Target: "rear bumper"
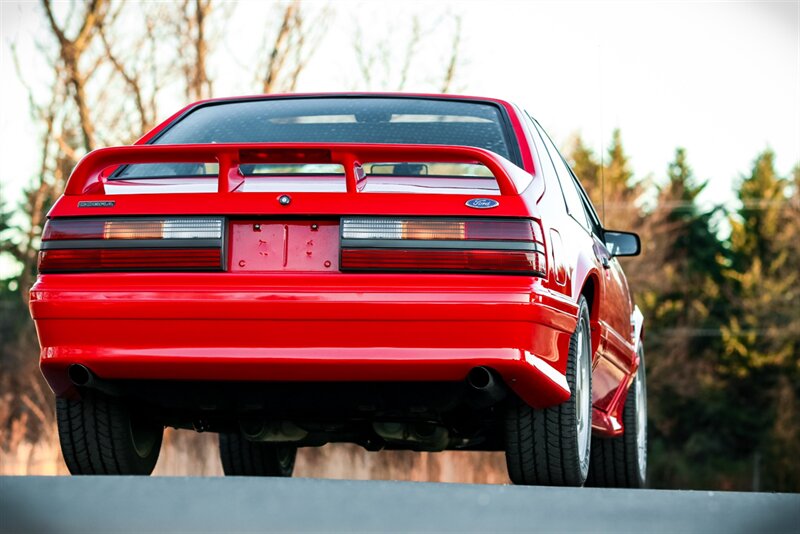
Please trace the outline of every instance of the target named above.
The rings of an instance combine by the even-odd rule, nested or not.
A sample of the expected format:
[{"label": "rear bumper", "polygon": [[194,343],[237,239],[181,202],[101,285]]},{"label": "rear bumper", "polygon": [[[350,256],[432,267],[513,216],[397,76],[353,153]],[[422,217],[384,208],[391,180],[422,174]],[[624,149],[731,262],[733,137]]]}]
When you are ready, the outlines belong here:
[{"label": "rear bumper", "polygon": [[532,406],[546,406],[564,401],[570,395],[564,378],[569,337],[575,326],[577,309],[573,304],[548,292],[538,281],[527,277],[466,275],[242,274],[182,274],[99,274],[41,275],[31,291],[30,305],[41,345],[41,369],[56,394],[64,395],[72,388],[65,372],[70,365],[79,362],[104,379],[134,379],[256,381],[460,381],[475,366],[493,367],[516,393]]}]

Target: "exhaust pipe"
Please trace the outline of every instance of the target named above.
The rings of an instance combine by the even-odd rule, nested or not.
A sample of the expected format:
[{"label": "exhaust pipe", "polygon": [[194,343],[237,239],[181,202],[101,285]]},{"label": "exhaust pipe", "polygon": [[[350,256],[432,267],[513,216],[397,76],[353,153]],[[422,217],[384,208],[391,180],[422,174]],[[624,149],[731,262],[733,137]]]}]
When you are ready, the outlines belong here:
[{"label": "exhaust pipe", "polygon": [[94,390],[113,396],[120,396],[121,394],[118,386],[99,378],[88,368],[81,364],[71,364],[67,371],[68,377],[74,386]]},{"label": "exhaust pipe", "polygon": [[482,366],[471,369],[467,376],[466,381],[470,389],[470,395],[467,400],[473,407],[480,408],[488,407],[503,401],[507,395],[507,389],[504,383],[500,379],[496,377],[494,371]]},{"label": "exhaust pipe", "polygon": [[467,376],[467,382],[473,389],[481,391],[492,388],[496,383],[491,371],[485,367],[476,367],[471,369]]},{"label": "exhaust pipe", "polygon": [[94,376],[88,368],[80,364],[74,364],[69,366],[68,371],[68,376],[70,380],[75,386],[84,387],[91,387],[95,381]]}]

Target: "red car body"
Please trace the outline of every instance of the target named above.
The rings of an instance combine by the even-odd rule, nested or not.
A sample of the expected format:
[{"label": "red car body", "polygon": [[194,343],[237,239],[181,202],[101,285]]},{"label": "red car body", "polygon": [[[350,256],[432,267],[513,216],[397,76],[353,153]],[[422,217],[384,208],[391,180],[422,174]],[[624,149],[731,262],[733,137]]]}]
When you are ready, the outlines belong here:
[{"label": "red car body", "polygon": [[[493,370],[521,400],[536,409],[556,405],[571,397],[565,377],[570,340],[578,318],[578,297],[585,296],[590,308],[592,362],[592,428],[595,435],[614,436],[622,433],[622,408],[639,363],[637,351],[642,332],[622,269],[597,241],[572,223],[553,166],[543,162],[545,148],[532,120],[515,105],[501,100],[433,95],[287,95],[250,97],[254,100],[318,97],[395,97],[488,103],[498,107],[507,120],[519,166],[485,149],[449,146],[308,143],[149,145],[164,130],[195,108],[224,100],[195,103],[166,120],[131,147],[104,148],[88,154],[74,170],[66,190],[48,214],[49,220],[203,216],[222,216],[224,223],[222,266],[217,272],[125,272],[43,272],[31,290],[30,307],[41,345],[41,370],[57,396],[67,398],[80,396],[68,370],[79,363],[103,381],[145,381],[261,383],[406,382],[463,382],[476,366]],[[354,272],[342,270],[341,217],[446,218],[460,220],[532,219],[541,226],[547,268],[542,276],[452,272]],[[361,161],[435,161],[483,164],[495,176],[497,191],[438,194],[363,191]],[[280,190],[279,182],[267,192],[249,192],[241,187],[248,179],[238,169],[248,158],[281,163],[341,163],[346,171],[344,192]],[[177,178],[158,181],[163,194],[139,193],[142,181],[113,182],[113,173],[120,165],[165,162],[219,162],[219,176],[193,179],[200,192],[184,193]],[[491,209],[473,209],[467,202],[484,196],[500,203]],[[384,178],[390,189],[405,187]],[[357,262],[357,251],[346,258]]]}]

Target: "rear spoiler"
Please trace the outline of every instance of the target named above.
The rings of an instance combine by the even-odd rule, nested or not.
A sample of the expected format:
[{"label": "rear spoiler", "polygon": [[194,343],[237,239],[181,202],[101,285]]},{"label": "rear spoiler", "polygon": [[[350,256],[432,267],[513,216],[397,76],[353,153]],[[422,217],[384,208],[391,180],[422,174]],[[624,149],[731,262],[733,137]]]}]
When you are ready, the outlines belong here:
[{"label": "rear spoiler", "polygon": [[464,146],[331,143],[238,143],[232,144],[138,145],[103,148],[92,151],[80,160],[71,174],[64,195],[103,194],[109,168],[130,164],[165,163],[219,163],[217,193],[231,193],[241,186],[245,178],[239,169],[239,165],[257,163],[280,164],[339,164],[344,167],[347,193],[357,193],[362,187],[365,176],[361,163],[422,162],[482,164],[490,170],[497,182],[501,195],[517,195],[526,189],[532,180],[532,175],[501,156],[484,149]]}]

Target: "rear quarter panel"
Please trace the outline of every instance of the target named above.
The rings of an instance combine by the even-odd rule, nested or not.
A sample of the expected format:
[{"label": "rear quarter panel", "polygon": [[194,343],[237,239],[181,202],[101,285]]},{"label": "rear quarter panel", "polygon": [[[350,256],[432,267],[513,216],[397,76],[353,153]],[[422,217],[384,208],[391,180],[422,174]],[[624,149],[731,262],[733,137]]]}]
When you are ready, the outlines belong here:
[{"label": "rear quarter panel", "polygon": [[594,295],[590,314],[591,318],[593,361],[593,404],[597,409],[616,411],[621,391],[625,390],[636,364],[631,335],[630,321],[631,313],[627,282],[616,260],[612,260],[609,270],[603,268],[594,252],[596,238],[590,234],[568,214],[556,173],[550,162],[541,158],[547,157],[543,147],[532,140],[532,134],[526,132],[525,139],[526,149],[531,152],[543,183],[543,194],[537,203],[547,241],[549,266],[546,287],[575,304],[586,285],[591,281]]}]

